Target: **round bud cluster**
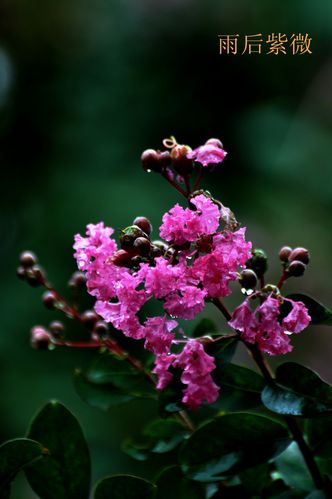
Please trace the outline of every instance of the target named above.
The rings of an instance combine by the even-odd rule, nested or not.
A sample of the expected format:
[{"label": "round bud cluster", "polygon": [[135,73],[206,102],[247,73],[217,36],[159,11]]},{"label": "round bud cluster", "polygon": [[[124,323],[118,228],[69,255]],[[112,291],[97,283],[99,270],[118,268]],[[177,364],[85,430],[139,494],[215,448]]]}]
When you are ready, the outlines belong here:
[{"label": "round bud cluster", "polygon": [[56,308],[58,303],[58,299],[56,293],[53,291],[45,291],[42,296],[42,300],[45,307],[52,310]]},{"label": "round bud cluster", "polygon": [[37,263],[37,257],[33,252],[29,251],[25,251],[21,253],[19,258],[20,264],[17,270],[17,275],[20,279],[24,280],[33,287],[37,287],[44,284],[46,276],[44,271]]},{"label": "round bud cluster", "polygon": [[53,320],[49,325],[49,331],[52,337],[56,339],[63,338],[65,329],[63,322],[62,322],[58,320]]},{"label": "round bud cluster", "polygon": [[119,239],[122,248],[115,252],[109,261],[116,265],[131,268],[138,267],[140,263],[145,262],[153,263],[154,258],[167,254],[169,256],[175,251],[162,241],[151,241],[152,226],[149,220],[146,217],[140,216],[135,218],[133,225],[130,226],[121,231]]},{"label": "round bud cluster", "polygon": [[310,256],[309,252],[306,248],[300,247],[293,249],[287,246],[283,246],[279,252],[279,257],[284,267],[285,271],[289,277],[298,277],[303,275],[310,260]]}]

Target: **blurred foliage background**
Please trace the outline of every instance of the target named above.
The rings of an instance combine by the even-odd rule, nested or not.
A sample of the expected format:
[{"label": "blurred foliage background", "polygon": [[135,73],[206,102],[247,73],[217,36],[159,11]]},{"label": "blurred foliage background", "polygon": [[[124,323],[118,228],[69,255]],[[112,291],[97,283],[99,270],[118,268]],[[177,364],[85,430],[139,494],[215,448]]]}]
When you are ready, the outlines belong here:
[{"label": "blurred foliage background", "polygon": [[[162,215],[180,198],[156,175],[143,173],[139,159],[142,149],[160,147],[163,138],[173,134],[182,142],[197,146],[210,137],[221,137],[229,154],[226,161],[205,183],[237,216],[248,229],[248,237],[258,246],[266,249],[270,257],[270,281],[275,282],[280,272],[277,253],[282,244],[307,246],[312,252],[312,262],[305,277],[288,284],[288,289],[310,293],[331,306],[332,234],[331,218],[332,198],[331,166],[332,66],[331,37],[332,3],[328,0],[295,0],[286,3],[261,0],[205,0],[139,0],[79,0],[50,2],[18,0],[2,0],[0,7],[0,128],[1,194],[0,198],[1,314],[0,356],[2,395],[0,419],[0,432],[2,440],[23,435],[32,416],[45,401],[54,397],[66,404],[79,418],[91,447],[94,479],[116,472],[132,472],[151,478],[158,463],[138,463],[121,453],[120,442],[128,435],[135,436],[144,422],[156,416],[156,406],[145,401],[117,408],[107,414],[88,408],[75,394],[71,379],[73,368],[86,365],[91,354],[59,349],[49,353],[33,351],[29,345],[29,328],[36,323],[48,324],[56,314],[44,310],[39,300],[40,290],[29,289],[15,278],[18,252],[29,248],[36,252],[54,284],[66,293],[66,281],[75,268],[71,248],[74,234],[84,231],[85,224],[102,220],[116,228],[126,226],[137,215],[147,215],[158,228]],[[218,52],[218,34],[273,33],[309,33],[312,38],[312,55],[254,55],[220,56]],[[312,328],[295,339],[296,349],[290,357],[316,369],[332,381],[330,332],[323,328]],[[13,497],[27,499],[35,497],[21,478],[15,484]],[[229,303],[238,303],[240,295],[237,289]],[[246,358],[240,351],[239,362]]]}]

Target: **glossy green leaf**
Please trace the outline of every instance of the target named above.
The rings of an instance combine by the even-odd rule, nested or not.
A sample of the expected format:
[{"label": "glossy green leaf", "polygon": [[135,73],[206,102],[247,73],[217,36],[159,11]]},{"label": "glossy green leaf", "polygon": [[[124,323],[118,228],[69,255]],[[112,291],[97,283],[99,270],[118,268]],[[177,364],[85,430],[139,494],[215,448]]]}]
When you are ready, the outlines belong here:
[{"label": "glossy green leaf", "polygon": [[77,370],[74,374],[74,386],[77,393],[83,401],[89,404],[91,406],[106,411],[113,407],[127,402],[133,399],[135,397],[116,387],[112,384],[98,384],[90,382],[83,373]]},{"label": "glossy green leaf", "polygon": [[203,484],[196,482],[185,477],[180,467],[178,466],[170,466],[163,470],[156,479],[157,490],[156,499],[180,499],[205,499],[206,496]]},{"label": "glossy green leaf", "polygon": [[332,414],[332,388],[319,377],[316,373],[305,367],[293,362],[288,362],[279,366],[276,372],[276,382],[265,387],[262,393],[262,400],[265,406],[272,411],[279,414],[310,417],[316,416],[322,414]]},{"label": "glossy green leaf", "polygon": [[178,446],[188,434],[188,430],[186,430],[180,422],[174,419],[162,419],[153,421],[146,426],[143,431],[143,435],[145,438],[140,442],[136,442],[131,439],[126,439],[122,447],[125,452],[134,458],[141,461],[145,460],[153,453],[157,453],[159,454],[169,452]]},{"label": "glossy green leaf", "polygon": [[181,448],[179,457],[184,473],[195,480],[208,482],[217,481],[229,475],[237,474],[251,467],[261,464],[278,455],[289,445],[290,441],[287,429],[279,423],[267,417],[248,413],[232,413],[219,417],[195,431],[184,443]]},{"label": "glossy green leaf", "polygon": [[113,475],[101,480],[97,485],[94,494],[94,499],[151,499],[155,497],[156,489],[155,485],[150,482],[138,477],[130,475]]},{"label": "glossy green leaf", "polygon": [[239,341],[238,338],[228,338],[225,336],[220,340],[216,342],[212,342],[206,345],[205,349],[208,354],[213,356],[215,359],[216,366],[223,366],[227,363],[230,363],[236,351],[237,346]]},{"label": "glossy green leaf", "polygon": [[214,406],[220,410],[233,411],[257,407],[261,405],[261,392],[265,385],[263,377],[250,369],[233,364],[221,364],[214,370],[212,374],[215,381],[220,387],[220,397]]},{"label": "glossy green leaf", "polygon": [[216,325],[211,319],[207,318],[204,318],[200,320],[200,321],[196,326],[192,334],[192,337],[197,338],[197,337],[201,337],[207,335],[213,335],[213,334],[218,332],[219,330]]},{"label": "glossy green leaf", "polygon": [[275,459],[275,464],[285,483],[292,488],[309,492],[314,489],[314,484],[298,446],[295,442],[292,442],[290,446],[281,454]]},{"label": "glossy green leaf", "polygon": [[295,301],[299,301],[303,302],[308,309],[309,313],[311,317],[311,325],[327,325],[332,326],[332,311],[326,307],[318,301],[311,297],[307,295],[299,293],[291,294],[286,297]]},{"label": "glossy green leaf", "polygon": [[309,420],[306,423],[306,433],[308,440],[310,446],[315,454],[316,455],[328,459],[332,459],[332,416],[324,416]]},{"label": "glossy green leaf", "polygon": [[69,410],[58,402],[54,401],[47,403],[33,420],[28,433],[29,437],[38,441],[49,450],[49,454],[43,459],[25,469],[26,476],[32,488],[41,499],[85,499],[89,498],[90,480],[90,454],[82,430],[77,420]]},{"label": "glossy green leaf", "polygon": [[171,368],[171,370],[173,377],[166,389],[159,391],[158,396],[158,401],[159,413],[161,417],[168,417],[170,413],[176,413],[185,408],[184,404],[182,404],[181,400],[183,396],[183,391],[185,387],[182,383],[180,379],[181,378],[182,370],[178,368]]},{"label": "glossy green leaf", "polygon": [[10,496],[10,484],[14,479],[19,471],[23,469],[27,466],[38,460],[47,453],[47,449],[44,449],[42,445],[34,440],[23,438],[17,438],[3,443],[0,447],[0,498],[4,499]]}]

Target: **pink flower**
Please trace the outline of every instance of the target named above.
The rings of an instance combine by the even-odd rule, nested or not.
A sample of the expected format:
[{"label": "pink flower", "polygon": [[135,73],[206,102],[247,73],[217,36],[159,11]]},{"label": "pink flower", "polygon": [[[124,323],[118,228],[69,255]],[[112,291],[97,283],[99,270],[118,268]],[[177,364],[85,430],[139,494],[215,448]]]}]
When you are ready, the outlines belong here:
[{"label": "pink flower", "polygon": [[205,305],[205,301],[204,300],[207,294],[207,292],[196,287],[192,286],[182,286],[179,292],[174,292],[170,294],[166,297],[164,308],[171,316],[187,319],[193,319],[196,315],[202,311]]},{"label": "pink flower", "polygon": [[222,162],[227,154],[223,149],[214,145],[210,144],[206,144],[199,147],[186,154],[189,159],[193,159],[200,163],[205,167],[214,164],[218,164]]},{"label": "pink flower", "polygon": [[214,359],[204,351],[202,344],[196,340],[192,339],[188,341],[180,354],[158,355],[156,358],[154,372],[158,377],[157,389],[164,389],[174,376],[169,371],[170,366],[179,367],[183,370],[181,377],[181,381],[186,387],[183,391],[182,402],[187,405],[192,409],[196,409],[205,401],[212,404],[218,398],[219,388],[214,382],[210,373],[215,369]]},{"label": "pink flower", "polygon": [[290,313],[283,319],[282,324],[284,328],[291,332],[295,333],[299,333],[309,325],[311,318],[308,313],[308,310],[302,302],[295,301],[288,299],[285,300],[288,301],[292,304],[292,309]]},{"label": "pink flower", "polygon": [[145,348],[151,351],[157,355],[162,354],[168,353],[173,340],[175,336],[171,331],[177,327],[177,322],[173,320],[167,320],[165,315],[164,317],[156,317],[148,318],[145,323],[144,326]]},{"label": "pink flower", "polygon": [[160,228],[160,233],[161,237],[178,245],[181,245],[187,242],[192,242],[202,235],[207,235],[215,233],[219,225],[220,213],[218,206],[209,198],[203,195],[197,195],[189,201],[198,209],[196,211],[186,208],[184,209],[177,204],[167,213],[163,217],[163,222]]},{"label": "pink flower", "polygon": [[182,368],[183,372],[181,379],[182,383],[186,385],[182,402],[188,405],[193,409],[197,409],[204,401],[211,403],[215,402],[218,397],[219,388],[214,382],[210,373],[215,369],[214,359],[204,351],[202,344],[196,340],[189,340],[173,364]]},{"label": "pink flower", "polygon": [[170,381],[172,380],[173,376],[168,370],[176,358],[176,354],[162,354],[156,356],[155,363],[155,367],[152,371],[152,373],[156,374],[158,378],[158,382],[156,386],[157,390],[162,390],[166,388]]},{"label": "pink flower", "polygon": [[289,299],[293,306],[292,311],[283,320],[281,325],[279,321],[280,307],[280,301],[270,295],[262,304],[257,307],[255,311],[251,310],[248,299],[235,309],[229,325],[241,333],[241,338],[249,343],[256,343],[261,351],[274,355],[284,354],[290,352],[292,348],[288,331],[295,332],[300,332],[309,324],[310,318],[306,308],[302,302],[294,302]]}]

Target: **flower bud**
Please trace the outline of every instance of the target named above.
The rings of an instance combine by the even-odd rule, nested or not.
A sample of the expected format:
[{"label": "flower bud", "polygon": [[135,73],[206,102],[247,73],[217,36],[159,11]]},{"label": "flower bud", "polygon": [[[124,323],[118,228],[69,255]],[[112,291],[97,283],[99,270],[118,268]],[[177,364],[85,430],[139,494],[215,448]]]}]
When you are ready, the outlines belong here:
[{"label": "flower bud", "polygon": [[94,334],[95,332],[98,336],[99,337],[106,337],[109,331],[108,325],[103,321],[97,321],[94,328]]},{"label": "flower bud", "polygon": [[265,252],[261,249],[255,248],[251,250],[252,256],[246,263],[246,267],[252,270],[256,273],[257,277],[259,278],[263,276],[267,269],[267,256]]},{"label": "flower bud", "polygon": [[26,269],[22,266],[18,266],[16,270],[17,277],[22,280],[25,280],[27,277]]},{"label": "flower bud", "polygon": [[84,325],[89,329],[92,329],[97,321],[98,321],[98,315],[92,310],[86,310],[81,316],[81,320]]},{"label": "flower bud", "polygon": [[170,163],[170,155],[168,151],[161,152],[151,149],[147,149],[142,153],[141,158],[142,165],[144,170],[149,173],[151,171],[159,173],[167,167]]},{"label": "flower bud", "polygon": [[32,267],[28,269],[27,274],[27,282],[33,287],[37,287],[44,284],[45,280],[45,274],[43,270],[40,266],[36,265],[33,265]]},{"label": "flower bud", "polygon": [[289,276],[296,277],[302,276],[304,273],[306,269],[306,265],[301,261],[297,260],[293,260],[287,268],[287,272]]},{"label": "flower bud", "polygon": [[171,158],[173,166],[176,172],[181,175],[187,175],[191,173],[193,169],[193,161],[187,157],[187,153],[191,150],[188,146],[182,145],[176,145],[171,151]]},{"label": "flower bud", "polygon": [[119,238],[121,246],[122,249],[127,250],[132,249],[135,240],[139,237],[144,237],[148,238],[147,234],[138,226],[136,225],[132,225],[122,230],[120,235]]},{"label": "flower bud", "polygon": [[257,276],[255,272],[253,270],[249,269],[245,269],[240,273],[239,282],[242,288],[249,289],[253,289],[256,287],[257,283]]},{"label": "flower bud", "polygon": [[134,227],[135,226],[138,226],[145,234],[150,235],[152,231],[152,226],[150,222],[147,218],[142,216],[137,216],[133,222]]},{"label": "flower bud", "polygon": [[117,266],[124,267],[129,266],[131,261],[132,255],[132,254],[122,249],[121,249],[117,251],[107,260]]},{"label": "flower bud", "polygon": [[137,237],[139,238],[135,239],[133,247],[141,256],[146,256],[150,253],[151,243],[149,240],[144,237]]},{"label": "flower bud", "polygon": [[61,321],[55,320],[56,321],[52,321],[49,325],[49,329],[52,336],[56,338],[63,336],[64,330],[64,325]]},{"label": "flower bud", "polygon": [[68,282],[68,286],[71,288],[80,288],[85,287],[86,281],[86,277],[84,273],[80,271],[75,271],[77,272],[74,272]]},{"label": "flower bud", "polygon": [[56,307],[57,302],[57,298],[56,294],[52,291],[47,291],[43,293],[42,298],[43,304],[44,304],[46,308],[53,309]]},{"label": "flower bud", "polygon": [[31,330],[31,337],[30,342],[32,347],[36,349],[44,350],[47,349],[50,343],[50,336],[47,330],[42,326],[34,326]]},{"label": "flower bud", "polygon": [[279,257],[282,262],[287,262],[292,251],[292,248],[288,246],[284,246],[280,249],[279,253]]},{"label": "flower bud", "polygon": [[31,267],[37,263],[37,258],[35,254],[33,252],[29,251],[25,251],[21,253],[19,258],[20,262],[23,267],[27,268]]},{"label": "flower bud", "polygon": [[208,139],[205,144],[208,145],[212,145],[216,147],[218,147],[222,149],[224,148],[223,144],[220,140],[215,138],[210,138],[212,139]]},{"label": "flower bud", "polygon": [[280,295],[280,291],[278,287],[276,285],[270,284],[266,284],[262,289],[261,291],[264,293],[269,294]]},{"label": "flower bud", "polygon": [[299,261],[305,264],[308,264],[310,259],[310,255],[308,250],[306,248],[298,247],[291,252],[289,259],[290,262],[295,261]]}]

